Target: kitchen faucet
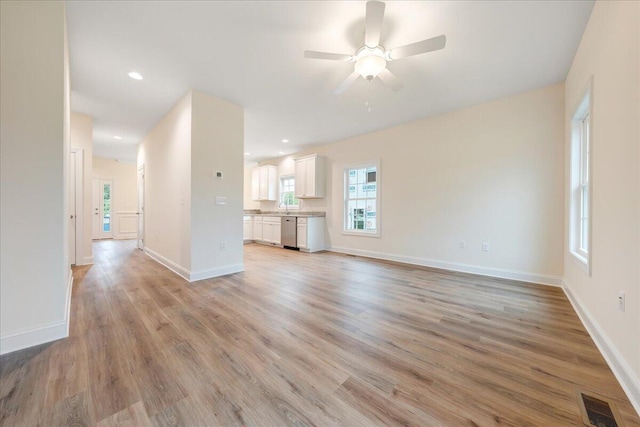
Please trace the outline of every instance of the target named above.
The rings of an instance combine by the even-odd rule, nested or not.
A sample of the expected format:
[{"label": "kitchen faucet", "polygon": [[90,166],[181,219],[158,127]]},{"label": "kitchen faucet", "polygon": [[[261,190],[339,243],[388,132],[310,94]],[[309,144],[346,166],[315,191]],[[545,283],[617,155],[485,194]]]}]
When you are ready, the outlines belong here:
[{"label": "kitchen faucet", "polygon": [[278,207],[280,208],[284,203],[285,207],[286,215],[290,214],[289,213],[288,208],[288,203],[287,205],[286,201],[284,201],[280,203]]}]

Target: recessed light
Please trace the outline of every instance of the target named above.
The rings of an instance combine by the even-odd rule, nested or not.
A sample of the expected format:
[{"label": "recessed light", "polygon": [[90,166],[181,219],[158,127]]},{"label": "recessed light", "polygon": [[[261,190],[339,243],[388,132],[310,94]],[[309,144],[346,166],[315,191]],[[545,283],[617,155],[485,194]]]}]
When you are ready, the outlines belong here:
[{"label": "recessed light", "polygon": [[133,71],[131,72],[129,72],[128,75],[131,78],[137,80],[142,80],[143,78],[141,74],[137,72]]},{"label": "recessed light", "polygon": [[283,151],[279,151],[278,154],[282,155],[285,153]]},{"label": "recessed light", "polygon": [[243,153],[247,156],[252,154],[250,152],[247,152]]},{"label": "recessed light", "polygon": [[288,143],[291,142],[287,139],[282,139],[282,142],[284,143]]},{"label": "recessed light", "polygon": [[112,137],[117,140],[121,140],[122,138],[121,136],[115,135]]}]

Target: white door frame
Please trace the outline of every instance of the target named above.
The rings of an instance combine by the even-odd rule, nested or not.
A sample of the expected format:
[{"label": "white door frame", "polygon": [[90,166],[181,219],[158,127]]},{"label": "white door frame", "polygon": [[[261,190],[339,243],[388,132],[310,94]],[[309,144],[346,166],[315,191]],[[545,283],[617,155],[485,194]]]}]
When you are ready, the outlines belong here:
[{"label": "white door frame", "polygon": [[137,211],[138,219],[137,242],[137,247],[144,251],[144,240],[145,220],[146,222],[145,213],[145,165],[143,164],[138,167],[137,172],[137,179],[138,207]]},{"label": "white door frame", "polygon": [[76,176],[75,177],[75,252],[76,265],[84,264],[84,180],[84,149],[72,148],[69,151],[75,153],[76,162],[75,167]]}]

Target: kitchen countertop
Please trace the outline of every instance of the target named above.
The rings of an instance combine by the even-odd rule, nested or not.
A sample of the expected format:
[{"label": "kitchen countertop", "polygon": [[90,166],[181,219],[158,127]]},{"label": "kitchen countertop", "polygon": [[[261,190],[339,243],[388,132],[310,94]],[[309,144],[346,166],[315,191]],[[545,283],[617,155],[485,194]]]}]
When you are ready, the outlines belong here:
[{"label": "kitchen countertop", "polygon": [[294,211],[290,211],[287,215],[283,210],[282,212],[250,210],[244,210],[244,216],[275,216],[280,217],[284,216],[297,217],[325,217],[327,213],[323,212],[306,212],[304,211],[300,212]]}]

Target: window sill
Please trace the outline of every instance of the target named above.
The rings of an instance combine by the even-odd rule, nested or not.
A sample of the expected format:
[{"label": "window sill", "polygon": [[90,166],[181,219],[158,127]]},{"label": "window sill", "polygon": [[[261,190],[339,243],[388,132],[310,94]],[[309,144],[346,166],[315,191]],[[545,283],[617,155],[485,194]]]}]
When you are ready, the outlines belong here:
[{"label": "window sill", "polygon": [[372,237],[377,238],[381,237],[379,231],[375,233],[360,232],[350,231],[343,230],[341,234],[344,235],[356,236],[367,237]]},{"label": "window sill", "polygon": [[580,253],[576,251],[570,251],[570,253],[575,263],[586,273],[590,276],[591,275],[589,258],[581,253]]}]

